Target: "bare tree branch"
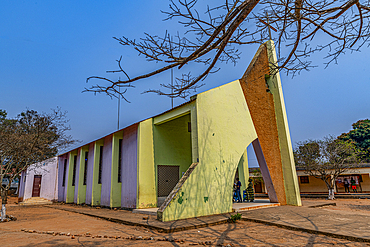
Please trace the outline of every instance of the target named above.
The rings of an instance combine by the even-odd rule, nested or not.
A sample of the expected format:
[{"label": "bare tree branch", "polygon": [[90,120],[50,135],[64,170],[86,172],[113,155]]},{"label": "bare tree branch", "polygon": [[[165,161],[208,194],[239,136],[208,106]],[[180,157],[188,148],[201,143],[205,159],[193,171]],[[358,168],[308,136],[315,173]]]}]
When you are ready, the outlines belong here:
[{"label": "bare tree branch", "polygon": [[[212,2],[213,6],[206,6],[196,0],[170,0],[169,10],[161,12],[167,16],[164,20],[171,21],[176,19],[183,28],[183,33],[178,32],[173,38],[167,31],[163,37],[146,33],[143,38],[137,41],[125,37],[115,38],[121,45],[131,47],[147,60],[158,63],[158,69],[130,78],[121,64],[122,57],[117,61],[119,70],[106,71],[110,73],[123,73],[128,80],[114,80],[101,76],[92,76],[86,79],[88,83],[94,78],[109,85],[94,85],[84,91],[107,94],[111,97],[124,97],[124,93],[117,89],[124,87],[127,89],[133,87],[132,83],[158,75],[176,67],[182,71],[182,76],[178,77],[175,85],[167,84],[160,84],[165,90],[172,89],[174,93],[168,93],[159,89],[146,90],[145,92],[153,92],[171,97],[188,97],[192,91],[196,90],[204,83],[201,83],[207,76],[220,68],[218,64],[231,62],[236,65],[241,55],[238,47],[253,44],[261,44],[268,39],[268,27],[277,31],[275,43],[278,49],[278,65],[276,69],[294,75],[315,66],[307,59],[316,52],[326,52],[325,61],[326,67],[333,62],[337,63],[339,56],[347,51],[357,51],[369,42],[370,32],[370,9],[369,2],[357,0],[321,0],[317,1],[307,0],[226,0],[219,5]],[[191,63],[204,66],[198,74],[191,76],[185,65]]]}]

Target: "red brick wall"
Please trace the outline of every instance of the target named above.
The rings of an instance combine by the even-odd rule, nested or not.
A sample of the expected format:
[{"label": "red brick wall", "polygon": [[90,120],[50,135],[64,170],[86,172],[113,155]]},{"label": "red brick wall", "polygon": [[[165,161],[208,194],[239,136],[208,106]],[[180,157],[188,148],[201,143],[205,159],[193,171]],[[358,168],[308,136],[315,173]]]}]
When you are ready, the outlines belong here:
[{"label": "red brick wall", "polygon": [[271,93],[266,91],[268,88],[266,84],[265,76],[270,74],[266,45],[262,45],[257,53],[240,81],[244,94],[263,152],[278,199],[282,206],[286,204],[286,199],[280,151],[278,135],[273,97]]}]

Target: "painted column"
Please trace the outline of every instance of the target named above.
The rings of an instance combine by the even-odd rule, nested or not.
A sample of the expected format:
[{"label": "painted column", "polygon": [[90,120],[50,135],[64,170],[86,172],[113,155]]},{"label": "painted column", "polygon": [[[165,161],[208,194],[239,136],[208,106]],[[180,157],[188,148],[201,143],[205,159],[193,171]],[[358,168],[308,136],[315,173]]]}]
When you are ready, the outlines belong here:
[{"label": "painted column", "polygon": [[121,192],[122,182],[118,182],[118,178],[119,172],[118,173],[119,163],[119,140],[122,139],[123,132],[121,130],[120,132],[114,133],[112,139],[112,155],[111,160],[112,158],[111,167],[111,180],[110,178],[111,183],[110,188],[111,186],[110,195],[110,207],[121,207]]},{"label": "painted column", "polygon": [[[65,201],[65,191],[66,193],[65,187],[66,189],[65,183],[63,186],[63,182],[64,170],[65,164],[68,164],[64,161],[67,159],[67,154],[58,157],[59,161],[58,162],[59,166],[58,167],[58,181],[60,181],[58,184],[58,201],[61,202]],[[66,176],[68,175],[66,174],[65,174]]]},{"label": "painted column", "polygon": [[96,141],[94,144],[94,157],[93,161],[94,161],[93,169],[92,186],[91,205],[94,206],[100,205],[101,201],[101,196],[102,184],[98,184],[99,172],[100,152],[100,147],[105,145],[104,144],[104,139],[103,139]]},{"label": "painted column", "polygon": [[110,135],[104,138],[103,158],[102,169],[101,199],[101,203],[100,204],[104,206],[110,206],[111,183],[112,177],[112,143],[113,135]]},{"label": "painted column", "polygon": [[268,196],[270,200],[270,202],[277,203],[279,202],[270,173],[263,153],[261,145],[258,139],[257,139],[252,142],[253,146],[258,162],[266,189],[267,189]]},{"label": "painted column", "polygon": [[276,71],[277,63],[277,59],[274,42],[271,40],[267,42],[266,41],[268,57],[270,66],[270,77],[267,81],[270,89],[273,95],[275,109],[275,113],[279,140],[283,174],[284,180],[286,198],[287,204],[292,205],[301,206],[301,201],[299,188],[295,165],[292,146],[291,141],[287,118],[280,77],[278,69]]},{"label": "painted column", "polygon": [[94,166],[95,162],[94,160],[95,156],[95,143],[90,143],[88,147],[89,152],[88,154],[87,173],[86,195],[85,199],[85,203],[89,205],[92,205],[92,199],[93,181]]},{"label": "painted column", "polygon": [[24,197],[25,185],[26,171],[22,171],[21,174],[21,176],[19,180],[19,185],[18,198],[18,202],[24,201],[23,200]]},{"label": "painted column", "polygon": [[77,204],[81,204],[86,203],[86,184],[84,185],[85,164],[85,159],[89,157],[86,157],[86,152],[90,151],[89,150],[89,146],[82,146],[80,150],[79,162],[78,177],[78,189],[77,200]]},{"label": "painted column", "polygon": [[74,203],[79,204],[78,201],[78,196],[80,187],[79,186],[79,178],[81,162],[80,163],[81,155],[81,148],[79,148],[77,152],[76,167],[75,181],[74,198]]},{"label": "painted column", "polygon": [[135,124],[125,129],[123,133],[122,148],[122,185],[121,190],[122,194],[121,199],[121,207],[126,208],[136,208],[137,197],[137,193],[138,161],[138,151],[137,153],[138,143],[137,139],[138,137],[138,124]]},{"label": "painted column", "polygon": [[138,160],[137,187],[138,185],[137,194],[137,199],[136,208],[148,208],[157,206],[157,200],[155,180],[154,150],[153,139],[153,120],[154,119],[150,118],[139,123],[138,134]]},{"label": "painted column", "polygon": [[192,154],[192,163],[196,163],[199,161],[198,146],[198,138],[197,119],[197,105],[195,102],[191,104],[191,116],[190,114],[191,120],[191,136]]},{"label": "painted column", "polygon": [[66,199],[66,203],[73,203],[74,201],[74,196],[75,186],[72,186],[73,166],[74,156],[77,155],[77,151],[73,151],[69,153],[69,158],[67,164],[68,164],[67,171],[68,176],[66,178]]}]

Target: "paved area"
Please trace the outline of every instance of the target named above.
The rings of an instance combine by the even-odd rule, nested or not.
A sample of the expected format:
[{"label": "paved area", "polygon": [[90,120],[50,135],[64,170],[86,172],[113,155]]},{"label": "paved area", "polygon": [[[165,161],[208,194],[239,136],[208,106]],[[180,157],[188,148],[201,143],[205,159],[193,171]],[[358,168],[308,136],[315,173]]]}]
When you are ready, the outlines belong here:
[{"label": "paved area", "polygon": [[[285,206],[263,208],[241,212],[242,216],[242,220],[267,224],[294,230],[340,238],[357,241],[370,242],[370,213],[363,211],[359,213],[354,211],[346,212],[336,210],[335,201],[317,200],[307,201],[303,201],[303,207]],[[98,209],[85,206],[67,205],[60,205],[59,204],[46,206],[67,211],[74,212],[128,225],[142,226],[147,228],[154,229],[160,232],[175,232],[221,224],[226,223],[232,214],[217,215],[169,222],[163,222],[157,221],[155,215],[150,215],[136,214],[129,211],[121,210],[114,210],[102,208]]]},{"label": "paved area", "polygon": [[113,222],[119,223],[127,225],[140,226],[158,231],[167,233],[199,228],[221,224],[223,224],[227,222],[231,215],[232,214],[225,214],[194,218],[190,219],[166,222],[157,221],[157,215],[146,215],[134,213],[130,211],[122,210],[113,210],[105,208],[93,208],[88,206],[84,206],[60,204],[54,204],[52,205],[45,205],[45,207],[49,207],[62,210],[81,214],[95,217]]},{"label": "paved area", "polygon": [[[151,247],[166,246],[170,247],[195,246],[216,246],[220,247],[255,246],[268,246],[281,247],[290,246],[321,247],[326,246],[361,247],[369,246],[370,243],[366,243],[330,237],[323,235],[291,230],[262,223],[241,220],[234,223],[229,223],[171,233],[165,233],[138,226],[131,226],[112,222],[94,217],[43,206],[14,206],[8,205],[9,214],[16,216],[19,220],[4,223],[0,223],[0,247],[27,246],[142,246]],[[348,210],[348,206],[341,210]]]},{"label": "paved area", "polygon": [[364,204],[362,208],[360,202],[357,206],[363,210],[340,211],[335,207],[336,201],[303,201],[303,207],[285,206],[262,209],[242,213],[242,219],[255,222],[278,226],[293,230],[305,231],[310,233],[321,234],[333,237],[341,238],[358,241],[370,242],[370,213],[365,211],[370,211],[370,206]]},{"label": "paved area", "polygon": [[303,207],[284,206],[251,210],[242,213],[242,220],[235,222],[227,222],[230,214],[211,216],[173,222],[158,222],[155,218],[148,215],[135,214],[129,211],[71,205],[19,206],[12,202],[8,203],[7,212],[11,215],[17,216],[18,220],[4,223],[0,223],[0,246],[94,246],[98,245],[107,246],[180,246],[206,245],[217,246],[334,246],[370,246],[369,233],[370,200],[364,199],[340,199],[332,201],[317,199],[303,199]]}]

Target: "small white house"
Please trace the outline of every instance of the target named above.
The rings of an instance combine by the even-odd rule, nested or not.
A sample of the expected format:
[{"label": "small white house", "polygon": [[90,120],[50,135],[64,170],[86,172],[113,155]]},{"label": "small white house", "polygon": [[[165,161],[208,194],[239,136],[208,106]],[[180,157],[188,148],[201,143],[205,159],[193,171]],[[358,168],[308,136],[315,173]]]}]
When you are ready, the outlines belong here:
[{"label": "small white house", "polygon": [[53,157],[45,161],[31,165],[26,171],[22,172],[20,182],[19,192],[18,199],[19,202],[24,201],[33,197],[38,197],[53,201],[58,199],[58,178],[57,180],[58,172],[58,165],[57,158]]}]

